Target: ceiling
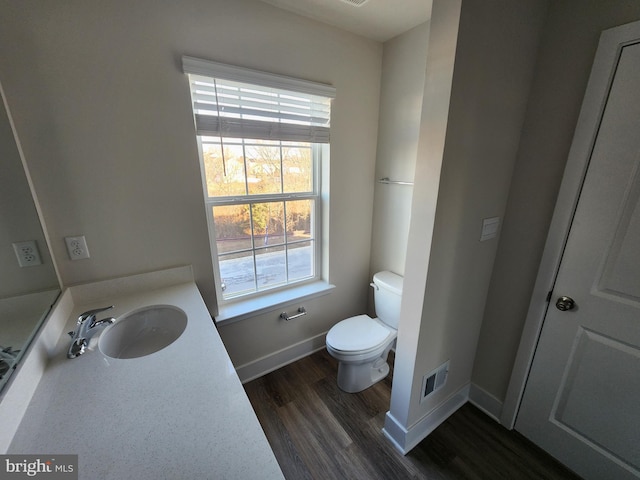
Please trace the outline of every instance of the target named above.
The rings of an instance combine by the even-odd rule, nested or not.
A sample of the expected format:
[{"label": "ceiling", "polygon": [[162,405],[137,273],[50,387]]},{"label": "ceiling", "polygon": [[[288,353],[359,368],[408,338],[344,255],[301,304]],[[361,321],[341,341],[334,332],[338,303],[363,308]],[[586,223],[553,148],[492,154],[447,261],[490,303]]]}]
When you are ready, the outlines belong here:
[{"label": "ceiling", "polygon": [[351,32],[377,41],[384,42],[430,19],[432,0],[367,0],[359,6],[355,6],[351,3],[358,3],[363,0],[261,0],[267,3],[312,19],[338,27]]}]

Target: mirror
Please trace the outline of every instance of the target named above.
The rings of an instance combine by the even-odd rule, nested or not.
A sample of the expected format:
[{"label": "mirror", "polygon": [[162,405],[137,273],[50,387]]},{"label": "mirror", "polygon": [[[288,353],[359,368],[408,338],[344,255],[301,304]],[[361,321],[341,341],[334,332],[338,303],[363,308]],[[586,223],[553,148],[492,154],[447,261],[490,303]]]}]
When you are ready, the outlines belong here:
[{"label": "mirror", "polygon": [[[0,111],[0,391],[5,384],[47,315],[60,292],[60,285],[42,228],[21,155],[17,137],[14,133],[4,92],[0,84],[2,101]],[[24,266],[19,265],[19,255]]]}]

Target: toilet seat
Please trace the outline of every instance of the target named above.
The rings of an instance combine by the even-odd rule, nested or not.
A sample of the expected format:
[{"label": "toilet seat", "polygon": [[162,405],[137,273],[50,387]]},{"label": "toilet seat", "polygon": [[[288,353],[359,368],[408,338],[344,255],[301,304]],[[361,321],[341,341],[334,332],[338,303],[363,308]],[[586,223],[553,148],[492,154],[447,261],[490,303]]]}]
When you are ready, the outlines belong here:
[{"label": "toilet seat", "polygon": [[371,285],[374,289],[374,304],[377,318],[366,315],[356,315],[339,322],[330,329],[326,336],[326,348],[329,355],[338,361],[337,384],[340,390],[349,393],[356,393],[368,388],[385,378],[392,369],[387,361],[389,353],[395,346],[400,322],[403,277],[388,271],[383,271],[375,274]]},{"label": "toilet seat", "polygon": [[367,315],[358,315],[341,321],[330,329],[326,338],[326,342],[329,347],[342,356],[357,355],[361,355],[378,350],[382,347],[383,350],[396,335],[396,331],[387,326],[377,319],[372,318]]}]

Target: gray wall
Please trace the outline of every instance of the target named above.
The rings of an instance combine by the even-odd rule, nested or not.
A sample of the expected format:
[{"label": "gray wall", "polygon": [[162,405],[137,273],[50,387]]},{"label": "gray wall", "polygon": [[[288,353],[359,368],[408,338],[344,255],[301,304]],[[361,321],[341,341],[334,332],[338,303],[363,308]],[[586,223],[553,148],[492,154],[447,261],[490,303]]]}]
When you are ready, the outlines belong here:
[{"label": "gray wall", "polygon": [[[43,233],[22,162],[6,110],[0,98],[0,299],[58,287],[58,281]],[[30,240],[36,241],[42,264],[34,266],[24,267],[19,266],[12,244]]]},{"label": "gray wall", "polygon": [[500,402],[504,400],[553,210],[563,172],[600,34],[602,30],[640,19],[640,3],[635,1],[609,1],[558,0],[551,2],[545,23],[530,96],[508,200],[504,223],[489,290],[473,373],[473,382]]},{"label": "gray wall", "polygon": [[[301,322],[279,322],[277,312],[221,328],[221,333],[236,366],[325,332],[335,322],[366,309],[369,268],[382,45],[252,0],[118,1],[87,2],[83,0],[59,2],[29,0],[0,2],[0,79],[5,89],[45,217],[60,275],[65,286],[185,264],[193,265],[197,283],[212,312],[215,305],[212,268],[187,77],[181,72],[180,57],[185,54],[330,84],[337,88],[332,115],[329,219],[330,281],[337,286],[329,298],[306,304],[309,314]],[[67,258],[63,236],[85,235],[92,258],[73,262]]]},{"label": "gray wall", "polygon": [[[384,43],[382,71],[376,171],[376,180],[387,176],[392,180],[412,182],[414,177],[420,125],[428,44],[429,26],[428,22]],[[387,269],[403,276],[405,266],[407,241],[411,212],[411,204],[414,188],[410,186],[392,185],[376,183],[374,201],[371,264],[371,274]]]},{"label": "gray wall", "polygon": [[[405,290],[411,293],[403,301],[390,414],[408,429],[449,397],[470,383],[488,287],[497,248],[497,240],[479,242],[482,218],[504,215],[533,73],[540,31],[546,10],[546,3],[535,0],[517,2],[466,0],[461,3],[458,25],[452,1],[434,1],[429,46],[421,136],[415,176],[416,186],[414,194],[405,275]],[[419,394],[423,375],[450,359],[449,375],[445,387],[421,404]],[[451,86],[450,102],[446,110],[437,101],[445,93],[448,81]],[[448,67],[447,56],[454,47],[455,64]],[[433,149],[439,142],[443,143],[441,152]],[[449,38],[457,26],[459,30],[457,37]],[[439,47],[432,43],[438,38]]]}]

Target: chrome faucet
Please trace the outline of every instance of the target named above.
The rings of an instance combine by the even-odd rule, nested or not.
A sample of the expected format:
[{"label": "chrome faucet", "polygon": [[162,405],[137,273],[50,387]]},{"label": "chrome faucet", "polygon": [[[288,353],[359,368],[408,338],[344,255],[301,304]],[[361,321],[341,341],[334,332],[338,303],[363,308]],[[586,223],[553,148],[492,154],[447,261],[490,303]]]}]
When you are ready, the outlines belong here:
[{"label": "chrome faucet", "polygon": [[71,359],[83,354],[85,351],[90,339],[103,327],[114,323],[115,319],[111,317],[100,320],[96,320],[96,314],[113,308],[113,304],[111,306],[90,310],[81,314],[78,318],[75,330],[68,333],[73,340],[68,352],[67,357]]}]

